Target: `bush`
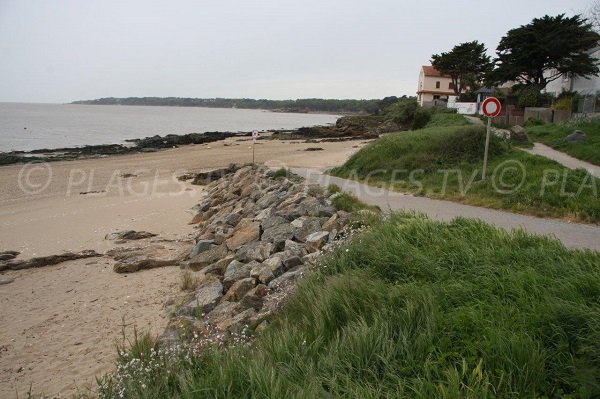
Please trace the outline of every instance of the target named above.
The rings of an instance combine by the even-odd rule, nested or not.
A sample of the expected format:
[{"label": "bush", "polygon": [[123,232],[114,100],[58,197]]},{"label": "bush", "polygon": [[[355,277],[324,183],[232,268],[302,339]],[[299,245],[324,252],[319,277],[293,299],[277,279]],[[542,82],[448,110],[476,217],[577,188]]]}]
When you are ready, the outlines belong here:
[{"label": "bush", "polygon": [[546,123],[542,120],[541,119],[532,117],[526,120],[523,126],[526,127],[537,126],[541,126],[545,124]]},{"label": "bush", "polygon": [[281,168],[277,170],[276,170],[273,175],[274,178],[285,177],[286,177],[290,176],[291,172],[287,169],[285,168]]},{"label": "bush", "polygon": [[420,108],[415,112],[413,121],[411,126],[411,130],[416,130],[424,128],[428,123],[431,119],[432,115],[431,111],[428,110],[423,108]]},{"label": "bush", "polygon": [[538,88],[532,87],[526,87],[519,89],[517,95],[518,97],[517,104],[519,108],[548,106],[551,101],[551,96],[548,94],[542,94]]},{"label": "bush", "polygon": [[387,119],[391,119],[397,124],[401,126],[410,126],[414,119],[415,114],[419,108],[418,102],[413,99],[403,99],[391,105],[384,110],[383,114]]},{"label": "bush", "polygon": [[334,184],[329,184],[327,188],[327,189],[330,194],[334,194],[340,192],[341,192],[341,188],[338,185]]}]

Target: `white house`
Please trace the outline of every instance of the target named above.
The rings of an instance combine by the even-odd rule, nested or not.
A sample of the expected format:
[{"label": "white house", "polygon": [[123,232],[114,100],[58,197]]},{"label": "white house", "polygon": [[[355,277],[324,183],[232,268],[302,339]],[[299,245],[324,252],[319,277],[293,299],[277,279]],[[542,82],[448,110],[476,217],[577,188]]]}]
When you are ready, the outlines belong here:
[{"label": "white house", "polygon": [[[575,91],[582,95],[595,95],[600,93],[600,76],[593,76],[589,78],[577,77],[572,78],[564,75],[546,85],[545,91],[556,96],[560,94],[563,91]],[[590,55],[600,61],[600,45],[590,51]],[[549,77],[550,73],[548,73]]]},{"label": "white house", "polygon": [[450,76],[442,74],[432,66],[425,65],[421,67],[418,83],[417,100],[421,106],[431,104],[436,100],[448,100],[448,97],[454,95],[453,85]]}]

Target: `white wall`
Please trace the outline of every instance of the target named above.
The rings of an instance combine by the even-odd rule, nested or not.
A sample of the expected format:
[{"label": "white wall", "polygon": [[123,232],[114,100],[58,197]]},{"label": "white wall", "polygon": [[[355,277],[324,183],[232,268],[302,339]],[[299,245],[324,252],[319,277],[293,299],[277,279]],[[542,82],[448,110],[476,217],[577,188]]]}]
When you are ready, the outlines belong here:
[{"label": "white wall", "polygon": [[456,102],[450,103],[449,101],[448,106],[448,108],[452,108],[457,109],[458,114],[467,114],[471,115],[477,113],[477,103],[472,103]]}]

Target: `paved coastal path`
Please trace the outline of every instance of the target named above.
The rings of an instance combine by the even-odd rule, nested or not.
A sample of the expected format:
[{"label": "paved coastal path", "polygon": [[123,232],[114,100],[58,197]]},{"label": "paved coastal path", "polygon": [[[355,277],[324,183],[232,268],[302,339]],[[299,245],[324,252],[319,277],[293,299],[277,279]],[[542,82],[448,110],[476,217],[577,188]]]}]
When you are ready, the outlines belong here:
[{"label": "paved coastal path", "polygon": [[292,169],[293,172],[306,178],[311,183],[317,183],[323,186],[330,184],[337,184],[345,191],[353,193],[363,202],[381,207],[381,209],[402,210],[413,210],[427,214],[431,219],[447,221],[460,216],[479,219],[510,231],[514,229],[523,229],[531,233],[553,236],[563,242],[567,247],[600,251],[600,226],[566,222],[561,220],[540,218],[473,206],[447,201],[414,196],[370,186],[354,181],[326,175],[322,171],[315,169]]},{"label": "paved coastal path", "polygon": [[[555,161],[570,169],[582,168],[588,171],[593,176],[600,178],[600,166],[595,165],[575,158],[563,152],[554,149],[544,144],[535,141],[533,149],[529,149],[519,148],[531,154],[542,156]],[[485,125],[479,118],[471,116],[463,115],[470,123],[477,125]]]},{"label": "paved coastal path", "polygon": [[582,168],[588,171],[593,176],[600,178],[600,166],[595,165],[575,158],[565,153],[556,150],[546,145],[536,142],[532,149],[522,149],[531,154],[543,156],[557,162],[570,169]]}]

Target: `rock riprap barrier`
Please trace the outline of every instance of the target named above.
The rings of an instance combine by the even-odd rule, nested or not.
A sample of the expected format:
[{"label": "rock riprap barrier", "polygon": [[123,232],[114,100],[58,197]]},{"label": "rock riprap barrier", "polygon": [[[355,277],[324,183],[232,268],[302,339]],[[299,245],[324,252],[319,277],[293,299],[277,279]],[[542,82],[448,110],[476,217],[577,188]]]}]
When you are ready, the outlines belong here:
[{"label": "rock riprap barrier", "polygon": [[205,335],[228,333],[238,334],[248,327],[262,329],[267,325],[269,316],[278,309],[293,287],[296,280],[304,274],[324,250],[344,236],[346,227],[351,220],[351,214],[334,208],[327,192],[319,186],[306,185],[303,179],[297,176],[284,176],[276,177],[276,173],[263,167],[244,166],[240,168],[232,166],[209,176],[203,174],[198,180],[205,182],[205,198],[194,208],[197,213],[193,219],[198,231],[195,244],[189,254],[189,258],[181,264],[187,279],[193,282],[193,293],[182,300],[174,312],[175,315],[162,340],[177,339],[183,327]]}]

